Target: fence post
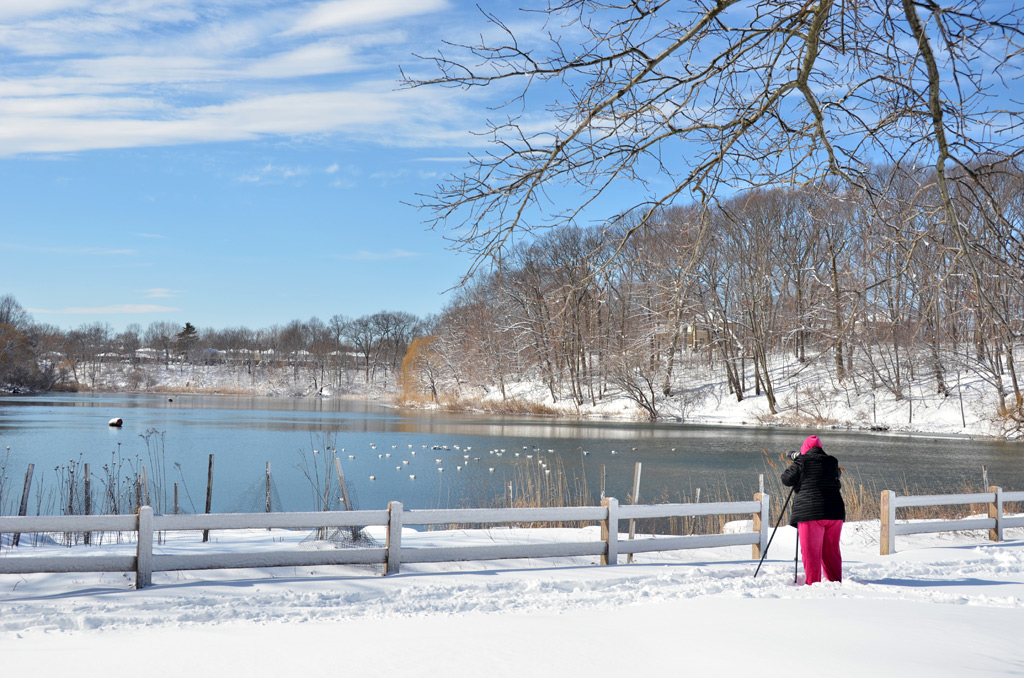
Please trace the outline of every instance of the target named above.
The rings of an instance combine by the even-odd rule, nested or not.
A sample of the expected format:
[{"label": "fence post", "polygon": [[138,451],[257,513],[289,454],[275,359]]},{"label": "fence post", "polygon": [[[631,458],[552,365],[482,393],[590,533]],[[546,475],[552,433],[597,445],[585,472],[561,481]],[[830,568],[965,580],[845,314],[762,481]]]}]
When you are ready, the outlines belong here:
[{"label": "fence post", "polygon": [[[642,466],[642,462],[637,461],[635,464],[634,483],[633,488],[632,504],[635,505],[639,504],[639,491]],[[633,540],[635,536],[635,519],[631,518],[629,521],[629,528],[628,539]],[[629,553],[627,559],[627,563],[631,564],[633,561],[633,553]]]},{"label": "fence post", "polygon": [[[214,461],[214,454],[209,454],[208,477],[205,511],[206,514],[210,514],[212,505],[212,490]],[[204,529],[202,535],[202,542],[205,543],[209,541],[209,529]]]},{"label": "fence post", "polygon": [[387,528],[386,546],[387,556],[385,574],[397,574],[400,570],[401,535],[403,522],[403,504],[398,501],[392,501],[388,503],[389,515],[389,522]]},{"label": "fence post", "polygon": [[880,505],[880,555],[889,555],[895,553],[895,514],[896,504],[894,491],[885,490],[881,492]]},{"label": "fence post", "polygon": [[272,513],[272,486],[271,461],[266,461],[265,484],[265,513]]},{"label": "fence post", "polygon": [[618,551],[618,500],[612,497],[607,497],[602,500],[602,506],[606,508],[607,514],[605,520],[601,521],[601,538],[606,544],[606,552],[602,556],[601,565],[617,565]]},{"label": "fence post", "polygon": [[760,559],[762,554],[762,549],[766,546],[768,539],[768,527],[770,523],[769,500],[769,495],[762,492],[759,492],[754,495],[754,501],[760,502],[760,513],[753,513],[753,531],[759,533],[759,539],[758,543],[752,545],[752,559]]},{"label": "fence post", "polygon": [[141,589],[152,585],[153,558],[153,509],[150,505],[141,506],[138,512],[136,574],[136,589]]},{"label": "fence post", "polygon": [[[84,498],[84,515],[91,515],[91,494],[90,471],[90,467],[88,463],[84,463]],[[89,545],[91,542],[91,532],[87,531],[83,535],[84,544]]]},{"label": "fence post", "polygon": [[988,490],[994,494],[994,501],[989,504],[988,511],[988,517],[996,520],[996,525],[994,529],[990,529],[989,534],[990,541],[1002,541],[1003,537],[1003,529],[1002,525],[1003,521],[1003,499],[1001,487],[995,486],[991,486]]},{"label": "fence post", "polygon": [[[27,516],[27,511],[28,501],[34,469],[34,464],[29,462],[27,469],[18,515],[22,517]],[[13,535],[12,547],[18,547],[20,542],[20,533],[16,532]]]}]

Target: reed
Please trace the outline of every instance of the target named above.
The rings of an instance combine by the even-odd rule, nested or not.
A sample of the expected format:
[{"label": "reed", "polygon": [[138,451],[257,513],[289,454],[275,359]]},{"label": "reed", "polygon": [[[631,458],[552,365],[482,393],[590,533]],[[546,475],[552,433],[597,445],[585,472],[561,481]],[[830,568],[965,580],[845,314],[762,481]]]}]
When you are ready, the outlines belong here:
[{"label": "reed", "polygon": [[[496,491],[494,487],[478,487],[477,498],[471,505],[487,508],[557,508],[587,506],[598,504],[588,490],[582,469],[568,469],[560,455],[547,455],[539,454],[529,458],[518,458],[513,463],[512,479]],[[597,523],[593,521],[530,521],[509,524],[514,527],[544,528],[567,527],[578,528]],[[431,526],[427,529],[471,529],[492,527],[488,525],[462,523]]]},{"label": "reed", "polygon": [[560,409],[544,403],[518,399],[514,397],[498,400],[480,400],[461,398],[454,396],[446,396],[439,402],[439,408],[444,411],[463,412],[484,412],[492,414],[519,414],[539,416],[557,416],[565,413]]},{"label": "reed", "polygon": [[[593,505],[595,503],[585,484],[583,476],[576,473],[569,473],[561,456],[551,455],[537,455],[536,459],[517,459],[514,465],[511,496],[505,504],[514,508],[535,507],[568,507]],[[560,524],[556,526],[578,526],[574,524]]]},{"label": "reed", "polygon": [[[336,440],[337,432],[322,432],[314,440],[314,434],[310,433],[310,448],[298,450],[298,460],[296,467],[302,472],[308,484],[315,511],[326,511],[341,509],[339,498],[340,490],[335,481],[336,470],[335,463],[337,456]],[[316,532],[316,540],[324,539],[329,532],[329,528],[319,527]]]},{"label": "reed", "polygon": [[[732,520],[750,520],[750,514],[737,514],[735,515],[718,515],[675,517],[652,519],[640,519],[636,521],[636,532],[644,534],[674,536],[717,534],[722,532],[726,524]],[[666,491],[652,498],[648,498],[644,503],[710,503],[739,501],[731,492],[727,484],[723,483],[718,485],[699,487],[690,486],[673,496]],[[632,503],[632,498],[627,494],[627,503]]]}]

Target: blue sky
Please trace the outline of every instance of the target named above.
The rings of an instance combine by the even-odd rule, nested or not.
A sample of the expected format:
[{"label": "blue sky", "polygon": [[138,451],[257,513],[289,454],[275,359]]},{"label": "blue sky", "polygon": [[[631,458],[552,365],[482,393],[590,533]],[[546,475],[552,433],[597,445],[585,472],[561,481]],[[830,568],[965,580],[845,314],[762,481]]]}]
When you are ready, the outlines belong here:
[{"label": "blue sky", "polygon": [[[2,0],[0,14],[0,294],[11,293],[39,321],[67,328],[99,320],[116,328],[162,320],[219,328],[241,325],[256,328],[301,319],[401,310],[421,315],[439,311],[469,261],[448,250],[443,234],[425,229],[425,214],[405,204],[462,166],[483,141],[468,131],[482,128],[492,91],[461,92],[438,88],[398,90],[399,67],[433,73],[411,54],[433,54],[444,41],[474,41],[486,26],[472,2],[436,0]],[[488,9],[517,21],[516,3],[488,3]]]}]

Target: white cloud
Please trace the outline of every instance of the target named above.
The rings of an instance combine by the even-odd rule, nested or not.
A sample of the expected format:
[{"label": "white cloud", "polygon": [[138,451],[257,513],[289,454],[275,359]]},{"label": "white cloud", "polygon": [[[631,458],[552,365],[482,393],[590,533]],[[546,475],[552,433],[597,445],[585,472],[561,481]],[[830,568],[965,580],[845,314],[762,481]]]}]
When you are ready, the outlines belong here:
[{"label": "white cloud", "polygon": [[[65,0],[0,0],[11,20],[0,24],[0,49],[12,54],[0,79],[0,156],[217,142],[251,141],[271,136],[289,137],[338,135],[392,146],[479,145],[485,142],[464,131],[475,126],[466,107],[479,95],[471,92],[455,99],[442,89],[396,90],[397,64],[416,49],[409,41],[422,34],[416,17],[449,8],[449,0],[342,0],[300,3],[256,3],[233,0],[108,0],[102,3]],[[348,36],[339,31],[348,27],[360,28]]]},{"label": "white cloud", "polygon": [[286,33],[290,34],[323,32],[351,28],[435,12],[446,9],[450,6],[448,0],[389,0],[385,2],[378,0],[333,0],[319,5],[314,9],[300,17]]},{"label": "white cloud", "polygon": [[396,169],[398,170],[379,171],[370,174],[370,178],[375,180],[382,181],[398,180],[406,176],[408,170],[402,169]]},{"label": "white cloud", "polygon": [[309,174],[309,170],[305,167],[277,166],[272,163],[268,163],[262,167],[239,177],[238,180],[244,183],[257,183],[268,180],[275,181],[285,180]]},{"label": "white cloud", "polygon": [[289,78],[347,72],[365,68],[360,62],[351,46],[328,42],[305,45],[293,50],[275,54],[267,58],[255,61],[246,69],[245,74],[255,78]]},{"label": "white cloud", "polygon": [[147,298],[169,298],[174,297],[180,294],[180,290],[165,288],[151,288],[144,291],[144,296]]},{"label": "white cloud", "polygon": [[4,0],[0,5],[0,21],[24,18],[49,14],[61,10],[86,7],[89,5],[89,0]]},{"label": "white cloud", "polygon": [[61,97],[21,97],[0,99],[0,116],[48,117],[52,118],[103,115],[133,115],[154,110],[158,104],[154,101],[138,97],[67,96]]},{"label": "white cloud", "polygon": [[162,84],[220,82],[231,77],[227,63],[219,59],[182,55],[121,55],[99,58],[67,60],[62,65],[61,72],[73,77],[83,78],[85,82],[111,87],[122,87],[145,84],[151,87]]},{"label": "white cloud", "polygon": [[64,11],[55,12],[48,16],[0,24],[0,45],[14,53],[26,56],[48,56],[150,52],[167,40],[166,35],[173,34],[168,28],[177,29],[200,23],[200,18],[188,7],[180,3],[127,3],[121,4],[88,2],[84,3],[68,3]]},{"label": "white cloud", "polygon": [[466,132],[446,125],[459,118],[457,110],[445,101],[445,93],[435,90],[403,92],[380,91],[364,84],[364,89],[306,92],[253,97],[222,104],[184,108],[162,118],[148,119],[95,116],[75,117],[16,115],[0,116],[0,156],[28,153],[68,152],[95,149],[249,140],[268,135],[298,136],[328,133],[335,133],[397,146],[410,146],[474,142]]},{"label": "white cloud", "polygon": [[334,174],[340,169],[338,163],[334,163],[326,168],[324,169],[325,173],[330,174]]}]

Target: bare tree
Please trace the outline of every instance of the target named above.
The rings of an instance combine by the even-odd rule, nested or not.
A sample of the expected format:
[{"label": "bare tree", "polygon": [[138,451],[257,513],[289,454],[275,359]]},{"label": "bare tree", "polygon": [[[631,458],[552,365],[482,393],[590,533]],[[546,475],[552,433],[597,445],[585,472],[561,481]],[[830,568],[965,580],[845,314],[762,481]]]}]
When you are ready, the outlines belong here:
[{"label": "bare tree", "polygon": [[376,332],[375,325],[372,320],[371,316],[365,315],[345,324],[344,336],[348,341],[363,358],[364,381],[368,384],[371,380],[371,368],[378,345],[379,336]]},{"label": "bare tree", "polygon": [[175,345],[176,336],[179,331],[180,326],[172,322],[166,321],[154,321],[146,329],[143,339],[147,347],[160,351],[163,355],[165,366],[169,365],[171,357],[171,352]]},{"label": "bare tree", "polygon": [[326,383],[328,369],[336,352],[338,345],[330,326],[315,316],[304,324],[308,354],[307,366],[313,381],[313,391],[323,396],[323,390]]},{"label": "bare tree", "polygon": [[388,375],[396,373],[400,369],[401,362],[412,339],[422,333],[422,325],[420,319],[408,312],[382,311],[372,315],[371,320],[378,343],[378,353],[380,360],[380,366],[384,368],[385,386]]},{"label": "bare tree", "polygon": [[79,382],[88,381],[88,386],[95,387],[97,379],[100,373],[101,363],[109,347],[112,331],[107,323],[95,322],[83,325],[65,335],[62,350],[66,361],[75,380]]},{"label": "bare tree", "polygon": [[140,325],[136,323],[130,323],[126,328],[115,337],[115,341],[123,360],[127,360],[132,367],[136,366],[138,362],[138,356],[137,352],[142,346],[142,329]]},{"label": "bare tree", "polygon": [[50,388],[59,376],[53,356],[44,356],[46,331],[34,324],[31,318],[11,294],[0,296],[0,388]]},{"label": "bare tree", "polygon": [[[495,88],[506,98],[495,106],[508,114],[480,132],[494,141],[492,152],[473,157],[467,172],[450,177],[421,201],[438,227],[474,258],[467,275],[489,260],[501,263],[515,238],[538,228],[577,223],[603,194],[625,187],[638,198],[621,211],[642,210],[642,216],[627,238],[656,218],[661,208],[682,197],[707,204],[742,187],[813,184],[832,176],[872,194],[872,167],[932,167],[940,210],[981,299],[1007,324],[985,287],[980,261],[987,255],[956,202],[966,196],[991,208],[997,198],[979,178],[1020,153],[1024,117],[1013,96],[1021,47],[1023,6],[970,0],[939,2],[859,0],[794,3],[782,0],[720,1],[647,0],[613,4],[598,0],[555,0],[536,12],[549,39],[540,43],[516,32],[499,17],[484,13],[494,38],[477,44],[453,44],[427,60],[439,69],[430,75],[403,74],[407,87]],[[548,111],[551,122],[537,129],[538,111]]]},{"label": "bare tree", "polygon": [[30,323],[30,316],[12,294],[4,294],[0,299],[0,325],[6,325],[14,329],[24,331]]}]

